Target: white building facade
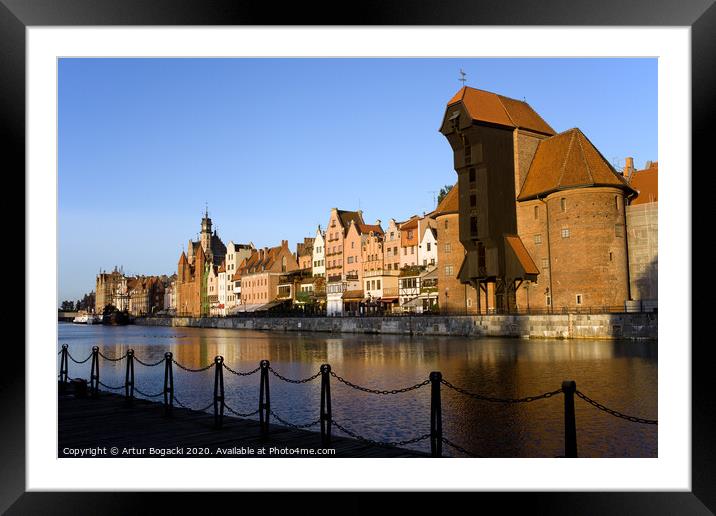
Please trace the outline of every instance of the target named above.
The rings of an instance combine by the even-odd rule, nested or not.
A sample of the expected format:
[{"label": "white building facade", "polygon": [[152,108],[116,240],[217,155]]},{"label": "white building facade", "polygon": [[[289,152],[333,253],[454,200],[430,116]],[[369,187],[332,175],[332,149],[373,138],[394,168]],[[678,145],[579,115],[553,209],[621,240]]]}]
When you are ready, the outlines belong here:
[{"label": "white building facade", "polygon": [[325,265],[325,233],[321,230],[321,226],[319,224],[314,241],[312,261],[313,266],[312,269],[312,275],[315,277],[325,277],[326,270]]}]

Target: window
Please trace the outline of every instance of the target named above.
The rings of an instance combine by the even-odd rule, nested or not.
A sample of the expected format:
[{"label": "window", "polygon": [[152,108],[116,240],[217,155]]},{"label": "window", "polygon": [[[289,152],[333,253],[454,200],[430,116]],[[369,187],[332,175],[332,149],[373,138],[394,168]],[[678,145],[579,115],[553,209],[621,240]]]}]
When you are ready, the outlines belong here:
[{"label": "window", "polygon": [[396,256],[398,256],[398,248],[397,246],[393,248],[393,254]]},{"label": "window", "polygon": [[453,274],[453,267],[452,265],[449,265],[445,266],[445,275],[448,276],[452,276]]},{"label": "window", "polygon": [[380,280],[376,280],[376,289],[381,289],[381,284]]},{"label": "window", "polygon": [[431,251],[431,244],[429,241],[427,244],[427,250],[428,252]]},{"label": "window", "polygon": [[477,224],[477,217],[471,215],[470,220],[470,232],[471,236],[477,236],[478,231]]},{"label": "window", "polygon": [[566,200],[565,198],[561,198],[560,201],[560,207],[562,212],[566,212],[566,207],[567,205]]},{"label": "window", "polygon": [[414,255],[415,253],[415,246],[412,246],[410,247],[411,253],[409,254]]},{"label": "window", "polygon": [[470,168],[469,171],[469,179],[470,183],[474,183],[476,179],[476,175],[475,170],[474,168]]},{"label": "window", "polygon": [[354,248],[355,246],[355,244],[354,246],[355,242],[351,242],[351,248]]},{"label": "window", "polygon": [[433,257],[430,261],[431,266],[432,265],[435,265],[435,260]]},{"label": "window", "polygon": [[413,238],[413,234],[412,230],[409,230],[407,234],[407,239],[411,239]]},{"label": "window", "polygon": [[468,297],[466,300],[466,305],[468,308],[472,306],[472,299]]},{"label": "window", "polygon": [[472,207],[476,207],[476,196],[475,194],[471,194],[470,197],[470,206]]},{"label": "window", "polygon": [[444,246],[444,252],[446,253],[450,253],[452,249],[452,247],[451,243],[445,243]]},{"label": "window", "polygon": [[623,224],[616,224],[615,227],[615,236],[618,237],[623,237],[624,235],[624,228]]},{"label": "window", "polygon": [[534,218],[536,221],[539,217],[539,206],[535,206],[534,209]]},{"label": "window", "polygon": [[615,203],[615,207],[618,212],[619,210],[619,198],[620,197],[616,196],[614,198]]},{"label": "window", "polygon": [[538,245],[542,243],[541,234],[538,234],[534,236],[534,243]]},{"label": "window", "polygon": [[546,296],[546,306],[551,306],[551,296]]},{"label": "window", "polygon": [[444,223],[444,228],[447,229],[448,227],[448,220],[446,219]]},{"label": "window", "polygon": [[613,253],[611,252],[609,252],[609,260],[610,262],[613,261]]},{"label": "window", "polygon": [[578,305],[582,305],[582,296],[581,294],[577,294],[576,297],[576,304]]},{"label": "window", "polygon": [[407,247],[405,247],[404,250],[404,255],[407,255]]},{"label": "window", "polygon": [[549,267],[549,261],[547,258],[543,258],[542,261],[542,268],[544,269],[548,269]]},{"label": "window", "polygon": [[570,232],[569,228],[565,228],[567,227],[561,229],[561,237],[564,238],[569,238],[570,236]]},{"label": "window", "polygon": [[427,259],[424,259],[423,264],[425,266],[427,266]]},{"label": "window", "polygon": [[349,256],[347,260],[347,263],[352,264],[353,262],[353,257],[351,256]]}]

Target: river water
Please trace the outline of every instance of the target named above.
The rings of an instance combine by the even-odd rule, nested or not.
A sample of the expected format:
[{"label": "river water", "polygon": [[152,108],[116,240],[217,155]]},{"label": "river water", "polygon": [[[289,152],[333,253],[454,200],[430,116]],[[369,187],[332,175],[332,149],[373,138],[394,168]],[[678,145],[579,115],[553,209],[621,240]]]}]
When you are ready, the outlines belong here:
[{"label": "river water", "polygon": [[[357,385],[380,390],[400,389],[426,380],[431,371],[440,371],[450,383],[474,393],[503,398],[521,398],[559,389],[563,380],[576,380],[578,390],[607,407],[629,415],[657,420],[657,341],[528,340],[522,339],[335,334],[134,326],[115,327],[60,323],[58,347],[67,343],[73,359],[84,360],[95,344],[106,357],[119,357],[132,347],[137,357],[147,363],[158,362],[168,350],[179,363],[194,370],[210,364],[216,355],[222,355],[230,368],[241,372],[255,369],[262,358],[270,360],[272,368],[287,378],[298,379],[315,375],[322,363],[329,363],[336,374]],[[515,405],[473,400],[442,385],[443,436],[480,457],[554,457],[563,455],[563,395]],[[391,396],[366,393],[351,388],[331,377],[333,419],[343,426],[364,437],[382,441],[406,440],[429,432],[430,386]],[[579,457],[657,457],[657,426],[634,423],[614,417],[575,397]],[[305,384],[289,384],[270,374],[271,410],[294,425],[315,421],[319,416],[320,378]],[[214,369],[192,374],[174,366],[175,394],[182,403],[193,408],[203,408],[212,401]],[[243,378],[224,371],[226,403],[237,412],[248,413],[258,409],[259,373]],[[164,366],[147,367],[135,362],[135,386],[146,394],[159,393],[163,387]],[[116,362],[100,359],[100,381],[111,387],[123,386],[126,361]],[[80,365],[69,361],[69,376],[89,378],[90,360]],[[406,447],[429,451],[428,439]],[[444,455],[463,456],[445,445]]]}]

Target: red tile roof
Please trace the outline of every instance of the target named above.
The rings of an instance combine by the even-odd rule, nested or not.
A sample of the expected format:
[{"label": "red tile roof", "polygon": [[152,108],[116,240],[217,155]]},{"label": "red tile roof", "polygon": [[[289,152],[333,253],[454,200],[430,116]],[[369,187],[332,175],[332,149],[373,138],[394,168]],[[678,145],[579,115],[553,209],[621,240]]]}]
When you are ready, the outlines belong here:
[{"label": "red tile roof", "polygon": [[618,174],[581,131],[576,127],[540,142],[517,200],[522,201],[531,199],[560,190],[594,186],[619,186],[628,192],[635,192],[622,175]]},{"label": "red tile roof", "polygon": [[458,183],[456,183],[444,197],[435,210],[432,214],[433,217],[435,217],[449,213],[458,212],[459,208],[459,204]]},{"label": "red tile roof", "polygon": [[636,189],[639,193],[635,199],[630,202],[633,205],[643,204],[651,202],[658,202],[658,162],[652,162],[650,168],[634,172],[631,178],[631,186]]},{"label": "red tile roof", "polygon": [[448,103],[448,107],[461,101],[474,121],[491,123],[505,126],[525,129],[554,136],[555,132],[528,103],[486,91],[468,87],[462,87]]},{"label": "red tile roof", "polygon": [[519,236],[515,235],[505,235],[505,240],[514,253],[522,268],[527,275],[539,275],[539,270],[532,259]]}]

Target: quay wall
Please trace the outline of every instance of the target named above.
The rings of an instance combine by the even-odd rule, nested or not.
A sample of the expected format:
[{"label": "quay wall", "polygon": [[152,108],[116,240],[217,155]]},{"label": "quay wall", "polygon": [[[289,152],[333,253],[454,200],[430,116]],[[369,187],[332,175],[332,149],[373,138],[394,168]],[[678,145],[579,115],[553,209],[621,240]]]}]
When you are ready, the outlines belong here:
[{"label": "quay wall", "polygon": [[223,317],[151,317],[135,319],[135,324],[151,326],[193,327],[209,328],[345,333],[490,337],[581,339],[657,339],[657,313],[614,313],[608,314],[495,315],[390,317]]}]

